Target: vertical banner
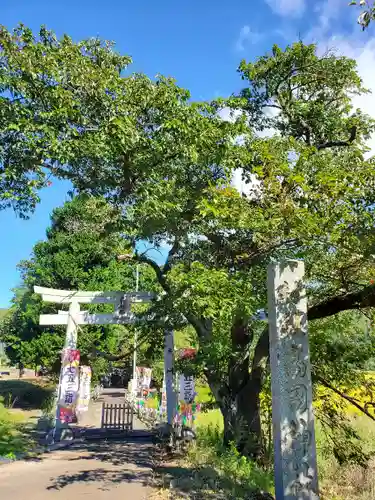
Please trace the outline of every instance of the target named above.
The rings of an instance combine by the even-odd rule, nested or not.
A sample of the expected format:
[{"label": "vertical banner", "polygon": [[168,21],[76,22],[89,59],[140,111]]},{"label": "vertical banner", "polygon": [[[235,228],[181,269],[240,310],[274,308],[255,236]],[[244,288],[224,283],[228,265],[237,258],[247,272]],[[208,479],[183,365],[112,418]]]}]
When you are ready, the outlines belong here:
[{"label": "vertical banner", "polygon": [[167,402],[166,387],[166,383],[165,376],[163,376],[163,383],[162,387],[161,400],[159,410],[160,416],[163,417],[167,412]]},{"label": "vertical banner", "polygon": [[89,404],[90,398],[91,376],[92,374],[90,366],[81,366],[80,369],[79,390],[77,407],[77,411],[81,412],[88,411]]},{"label": "vertical banner", "polygon": [[142,374],[143,368],[138,366],[137,365],[135,372],[136,375],[134,383],[136,396],[137,394],[138,396],[142,389]]},{"label": "vertical banner", "polygon": [[195,386],[194,377],[192,376],[182,374],[181,376],[180,374],[180,394],[179,398],[180,400],[185,402],[186,403],[192,403],[194,399],[195,395]]},{"label": "vertical banner", "polygon": [[[194,376],[185,374],[179,374],[179,396],[178,409],[175,420],[177,424],[185,426],[193,426],[196,418],[196,414],[200,409],[200,405],[194,402],[196,394],[195,389],[195,383]],[[182,360],[193,360],[196,356],[197,352],[195,348],[179,349],[179,358]]]},{"label": "vertical banner", "polygon": [[152,370],[151,368],[143,368],[143,372],[142,387],[144,389],[149,389],[151,384],[151,380]]},{"label": "vertical banner", "polygon": [[64,349],[62,355],[62,361],[61,378],[58,404],[59,406],[59,420],[62,422],[73,422],[75,415],[75,406],[77,401],[79,386],[79,369],[80,351],[76,349]]},{"label": "vertical banner", "polygon": [[151,368],[143,367],[138,367],[137,365],[136,370],[136,383],[137,393],[142,393],[145,389],[149,389],[150,388],[151,380],[152,369]]}]

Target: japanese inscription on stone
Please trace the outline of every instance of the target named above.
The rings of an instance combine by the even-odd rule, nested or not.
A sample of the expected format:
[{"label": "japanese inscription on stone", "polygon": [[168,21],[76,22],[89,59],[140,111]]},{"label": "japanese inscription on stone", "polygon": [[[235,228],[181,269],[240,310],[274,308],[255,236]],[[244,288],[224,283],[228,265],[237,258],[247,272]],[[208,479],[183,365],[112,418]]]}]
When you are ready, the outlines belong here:
[{"label": "japanese inscription on stone", "polygon": [[312,392],[307,329],[307,303],[305,289],[303,285],[304,263],[297,261],[287,261],[283,263],[269,265],[268,273],[268,312],[269,322],[273,420],[275,457],[275,491],[277,500],[318,500],[318,491],[316,454],[312,405]]}]

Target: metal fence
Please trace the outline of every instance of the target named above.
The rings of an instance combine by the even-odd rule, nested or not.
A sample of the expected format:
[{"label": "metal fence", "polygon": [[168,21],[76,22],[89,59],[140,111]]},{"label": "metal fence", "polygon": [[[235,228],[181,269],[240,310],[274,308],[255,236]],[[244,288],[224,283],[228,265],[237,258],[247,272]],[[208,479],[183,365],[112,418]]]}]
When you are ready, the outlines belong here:
[{"label": "metal fence", "polygon": [[102,408],[102,422],[101,427],[105,429],[111,429],[127,431],[131,431],[133,428],[133,411],[131,405],[127,403],[123,404],[107,404],[103,403]]}]

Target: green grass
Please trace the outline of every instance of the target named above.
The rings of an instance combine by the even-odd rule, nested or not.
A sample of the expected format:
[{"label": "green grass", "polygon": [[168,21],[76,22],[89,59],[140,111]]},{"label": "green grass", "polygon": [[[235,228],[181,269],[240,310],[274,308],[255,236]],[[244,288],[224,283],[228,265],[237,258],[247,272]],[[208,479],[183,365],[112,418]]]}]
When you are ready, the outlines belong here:
[{"label": "green grass", "polygon": [[35,443],[30,436],[30,427],[27,423],[23,414],[14,414],[5,408],[1,402],[0,404],[0,457],[15,458],[18,453],[30,451],[35,447]]},{"label": "green grass", "polygon": [[197,428],[197,443],[189,449],[186,457],[182,460],[181,465],[176,471],[177,478],[175,476],[176,489],[186,493],[193,493],[192,498],[243,500],[253,498],[253,492],[273,492],[273,481],[272,472],[241,456],[234,448],[224,448],[222,441],[222,434],[221,429],[203,425]]},{"label": "green grass", "polygon": [[[233,481],[238,485],[227,493],[229,498],[246,498],[247,489],[245,483],[272,493],[272,471],[250,465],[246,459],[241,459],[234,450],[223,450],[222,441],[223,420],[219,410],[211,410],[199,414],[196,422],[198,438],[196,447],[190,451],[186,463],[194,466],[204,474],[207,469],[214,469],[217,475],[232,478],[227,485],[228,489]],[[367,470],[358,465],[351,463],[343,465],[339,465],[333,454],[329,443],[318,422],[316,422],[316,430],[319,482],[322,493],[321,500],[375,500],[375,457],[370,460]],[[375,422],[364,416],[353,417],[352,423],[362,440],[361,444],[365,452],[370,453],[375,451]],[[222,488],[222,482],[215,483],[217,488]],[[202,480],[204,485],[210,480],[206,478]],[[208,477],[212,477],[212,470]]]},{"label": "green grass", "polygon": [[197,397],[197,402],[200,403],[205,403],[209,402],[213,400],[213,397],[211,392],[208,386],[198,386],[196,387]]},{"label": "green grass", "polygon": [[[246,498],[250,491],[254,489],[261,489],[273,493],[273,472],[256,466],[238,455],[234,449],[225,450],[222,446],[223,419],[220,410],[216,409],[198,413],[196,423],[198,438],[196,447],[189,451],[187,459],[183,461],[184,466],[189,466],[198,471],[197,483],[201,489],[206,491],[204,498],[214,498],[214,491],[223,493],[226,498]],[[319,482],[322,493],[321,500],[375,500],[375,454],[370,461],[366,470],[357,465],[352,463],[339,465],[332,452],[331,446],[317,421],[316,430]],[[352,425],[361,437],[363,450],[367,453],[375,452],[375,422],[364,416],[357,416],[350,413],[352,420]],[[203,403],[211,401],[211,395],[208,387],[197,387],[197,401]],[[212,486],[211,496],[207,492],[208,485]]]},{"label": "green grass", "polygon": [[[322,492],[321,500],[375,500],[375,462],[374,455],[368,464],[368,468],[363,468],[356,464],[352,463],[341,465],[338,464],[323,434],[319,423],[316,424],[316,435],[318,462],[319,481]],[[353,417],[352,425],[361,437],[361,444],[365,452],[370,453],[375,451],[375,422],[364,416]]]},{"label": "green grass", "polygon": [[53,386],[40,381],[20,380],[0,380],[0,396],[3,400],[6,406],[12,407],[12,406],[20,408],[43,408],[46,403],[52,396],[54,388]]},{"label": "green grass", "polygon": [[[197,428],[206,428],[210,427],[213,428],[217,428],[221,431],[223,428],[223,420],[222,415],[219,409],[215,409],[207,411],[201,411],[197,414],[196,423]],[[213,401],[213,397],[210,390],[208,386],[196,386],[197,398],[197,402],[202,404],[207,403]]]},{"label": "green grass", "polygon": [[[40,409],[47,409],[53,398],[54,387],[50,383],[39,380],[0,380],[0,456],[5,457],[13,458],[19,453],[24,452],[31,453],[35,446],[35,442],[33,438],[36,423],[35,418],[35,413],[38,413]],[[37,412],[31,411],[37,408]]]},{"label": "green grass", "polygon": [[196,419],[196,426],[201,429],[202,427],[207,428],[211,427],[214,428],[218,428],[221,432],[223,428],[223,418],[221,413],[219,409],[211,410],[205,412],[199,412]]},{"label": "green grass", "polygon": [[[239,456],[234,449],[227,450],[222,447],[223,418],[219,409],[198,412],[196,423],[198,437],[196,445],[188,452],[188,456],[180,462],[184,470],[194,470],[194,484],[187,484],[191,479],[191,474],[182,474],[177,480],[181,490],[190,491],[194,488],[198,498],[213,498],[225,495],[219,498],[250,498],[250,492],[256,489],[273,492],[273,470],[262,468]],[[371,459],[366,470],[355,464],[339,465],[332,452],[331,446],[317,421],[316,430],[319,482],[322,493],[321,500],[375,500],[375,457]],[[375,422],[364,416],[354,416],[350,411],[353,426],[361,437],[364,451],[368,453],[375,451]],[[197,386],[197,401],[201,403],[210,402],[212,398],[208,386]]]}]

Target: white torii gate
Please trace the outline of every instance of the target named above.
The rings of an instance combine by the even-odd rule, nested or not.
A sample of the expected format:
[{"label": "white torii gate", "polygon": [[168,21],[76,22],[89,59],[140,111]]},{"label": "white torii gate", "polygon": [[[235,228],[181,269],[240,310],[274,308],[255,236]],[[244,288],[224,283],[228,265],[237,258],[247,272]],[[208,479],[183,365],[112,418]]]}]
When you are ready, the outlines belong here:
[{"label": "white torii gate", "polygon": [[[79,325],[98,325],[121,324],[133,324],[135,321],[135,317],[131,310],[131,303],[139,303],[150,302],[155,295],[151,293],[137,292],[125,293],[117,291],[111,292],[70,291],[34,286],[34,292],[41,295],[43,301],[61,304],[69,304],[69,311],[58,311],[58,314],[44,314],[40,315],[39,325],[67,325],[64,349],[77,349],[77,331]],[[80,311],[80,304],[114,304],[114,313],[90,313],[86,311]],[[60,425],[60,408],[61,374],[58,392],[58,402],[56,410],[56,426]]]},{"label": "white torii gate", "polygon": [[[131,311],[131,303],[144,303],[151,302],[155,295],[148,292],[134,292],[126,293],[119,291],[106,292],[78,291],[70,291],[47,288],[38,286],[34,286],[34,292],[41,295],[43,301],[52,303],[63,304],[69,304],[69,311],[58,311],[58,314],[44,314],[40,315],[39,325],[67,325],[64,349],[76,349],[77,345],[77,330],[79,325],[135,324],[135,316]],[[171,347],[173,353],[173,331],[166,332],[165,347],[165,369],[167,381],[167,391],[168,423],[172,423],[174,407],[175,406],[172,382],[173,378],[173,358],[170,357]],[[114,313],[91,313],[80,310],[80,304],[114,304]],[[60,408],[57,404],[56,415],[56,424],[59,425]],[[59,385],[59,397],[60,395],[60,383]]]},{"label": "white torii gate", "polygon": [[[38,286],[34,286],[34,292],[41,295],[43,301],[61,304],[69,304],[69,311],[61,311],[57,314],[44,314],[40,315],[40,325],[67,325],[65,348],[75,349],[77,344],[77,325],[83,325],[134,324],[135,316],[130,311],[131,303],[139,303],[150,302],[155,294],[144,292],[134,292],[126,293],[118,291],[112,292],[70,291],[47,288]],[[90,313],[86,311],[80,311],[80,304],[114,304],[114,313]]]}]

